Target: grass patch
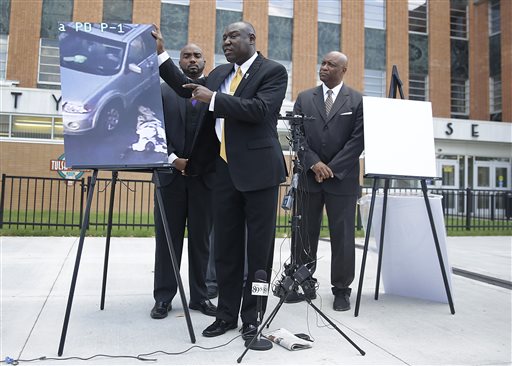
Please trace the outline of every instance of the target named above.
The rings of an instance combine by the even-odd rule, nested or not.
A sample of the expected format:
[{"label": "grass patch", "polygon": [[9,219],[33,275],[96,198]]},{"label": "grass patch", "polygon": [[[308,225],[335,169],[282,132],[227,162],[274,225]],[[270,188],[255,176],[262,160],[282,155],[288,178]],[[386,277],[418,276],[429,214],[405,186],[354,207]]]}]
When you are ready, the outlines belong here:
[{"label": "grass patch", "polygon": [[[0,235],[5,236],[80,236],[79,224],[81,216],[77,213],[70,213],[40,211],[36,212],[32,211],[4,211],[4,224],[0,231]],[[465,217],[446,217],[447,236],[512,236],[512,221],[476,219],[472,219],[471,225],[487,226],[484,228],[477,228],[465,229]],[[121,214],[113,213],[113,220],[112,237],[154,237],[153,218],[153,212],[145,214],[136,213]],[[100,237],[106,236],[106,228],[107,216],[103,213],[91,213],[89,229],[85,232],[87,236]],[[276,229],[276,238],[290,237],[291,233],[289,226]],[[285,225],[289,220],[289,216],[282,216],[277,218],[278,225]],[[329,230],[325,228],[320,231],[320,237],[329,237]],[[360,238],[365,236],[365,231],[356,229],[355,235]],[[5,224],[5,222],[25,222],[21,224]],[[74,225],[72,227],[56,226],[58,224]],[[460,228],[450,228],[450,226],[460,226]],[[325,215],[323,222],[328,223]],[[32,221],[36,224],[27,224]],[[140,225],[131,227],[129,225]]]}]

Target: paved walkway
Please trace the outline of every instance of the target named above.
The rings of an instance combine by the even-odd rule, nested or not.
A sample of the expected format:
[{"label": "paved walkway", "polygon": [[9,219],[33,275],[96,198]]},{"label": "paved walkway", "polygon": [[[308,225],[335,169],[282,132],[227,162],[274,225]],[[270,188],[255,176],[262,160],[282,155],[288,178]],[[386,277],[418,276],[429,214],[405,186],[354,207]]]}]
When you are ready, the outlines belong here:
[{"label": "paved walkway", "polygon": [[[374,252],[369,252],[359,317],[354,317],[354,307],[362,250],[356,250],[356,279],[353,285],[352,310],[348,312],[333,312],[329,276],[329,242],[319,244],[319,262],[316,274],[320,286],[315,304],[339,326],[341,330],[367,353],[364,357],[304,303],[283,305],[269,329],[284,328],[294,333],[309,333],[315,340],[313,349],[291,352],[277,345],[265,352],[249,351],[243,359],[242,364],[286,365],[321,364],[365,365],[512,365],[511,343],[511,290],[457,275],[450,276],[456,313],[451,316],[448,304],[389,294],[381,286],[379,301],[373,300],[377,257]],[[89,357],[97,354],[120,355],[136,355],[160,350],[178,354],[192,346],[179,298],[174,300],[173,309],[168,318],[159,321],[150,319],[149,312],[153,304],[152,294],[154,245],[152,238],[112,238],[106,305],[103,311],[99,310],[105,238],[86,238],[63,357]],[[56,358],[78,242],[77,238],[46,238],[2,237],[1,242],[1,358],[30,359],[43,356]],[[454,267],[511,282],[511,251],[512,241],[510,237],[451,237],[446,239],[449,263]],[[235,364],[245,347],[236,329],[216,338],[203,338],[200,332],[214,320],[196,311],[191,311],[192,324],[197,340],[195,348],[183,354],[167,355],[159,353],[147,357],[157,359],[156,364]],[[38,361],[33,364],[149,364],[136,359],[100,357],[87,361],[69,359]],[[280,270],[289,253],[289,240],[276,240],[274,271]],[[268,309],[273,309],[279,299],[270,295]],[[383,268],[383,274],[390,270],[401,271],[402,265],[396,265],[391,268]],[[185,254],[182,273],[187,274]],[[182,278],[188,295],[187,276]],[[426,285],[439,286],[438,280]]]}]

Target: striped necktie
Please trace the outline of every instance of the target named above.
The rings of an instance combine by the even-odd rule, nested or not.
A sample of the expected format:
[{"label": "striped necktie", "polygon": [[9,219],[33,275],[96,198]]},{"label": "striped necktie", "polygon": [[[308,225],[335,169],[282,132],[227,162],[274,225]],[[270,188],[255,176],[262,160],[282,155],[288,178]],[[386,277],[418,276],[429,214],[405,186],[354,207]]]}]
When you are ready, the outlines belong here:
[{"label": "striped necktie", "polygon": [[333,91],[329,89],[327,92],[327,96],[328,95],[325,101],[325,106],[326,116],[328,116],[333,104],[333,102],[332,95]]},{"label": "striped necktie", "polygon": [[[234,95],[235,92],[242,79],[242,71],[240,67],[238,67],[238,69],[235,75],[235,76],[231,82],[229,92],[230,95]],[[222,128],[221,137],[220,155],[222,159],[226,162],[227,162],[226,146],[225,139],[225,127],[224,129],[225,120]]]}]

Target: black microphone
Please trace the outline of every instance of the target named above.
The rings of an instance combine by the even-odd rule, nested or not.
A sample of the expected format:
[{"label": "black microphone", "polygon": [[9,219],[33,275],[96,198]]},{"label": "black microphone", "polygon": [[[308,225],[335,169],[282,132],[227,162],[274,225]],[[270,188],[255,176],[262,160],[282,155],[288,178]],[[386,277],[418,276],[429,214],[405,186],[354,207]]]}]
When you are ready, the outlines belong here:
[{"label": "black microphone", "polygon": [[262,297],[266,296],[268,297],[269,288],[269,284],[267,282],[267,273],[263,270],[257,270],[254,277],[254,281],[252,284],[252,289],[251,293],[253,296],[257,296],[257,334],[253,338],[246,341],[245,346],[250,349],[257,350],[268,350],[272,348],[272,344],[269,340],[260,338],[261,332],[262,330],[258,331],[259,326],[262,322],[263,318],[263,314]]},{"label": "black microphone", "polygon": [[267,273],[263,270],[260,269],[255,272],[255,283],[253,283],[252,294],[257,296],[257,325],[259,326],[262,322],[263,317],[262,302],[262,296],[268,296]]}]

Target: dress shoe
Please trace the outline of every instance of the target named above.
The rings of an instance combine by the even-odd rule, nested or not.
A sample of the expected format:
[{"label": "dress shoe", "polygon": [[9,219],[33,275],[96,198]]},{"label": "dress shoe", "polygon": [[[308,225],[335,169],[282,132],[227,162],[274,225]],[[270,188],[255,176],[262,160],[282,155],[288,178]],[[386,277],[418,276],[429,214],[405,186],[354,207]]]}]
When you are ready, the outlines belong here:
[{"label": "dress shoe", "polygon": [[305,300],[306,297],[311,300],[316,299],[316,291],[313,289],[309,289],[309,290],[304,292],[304,294],[299,293],[295,290],[288,294],[287,299],[286,297],[285,303],[297,303]]},{"label": "dress shoe", "polygon": [[231,323],[220,319],[216,319],[212,324],[202,331],[203,336],[208,337],[215,337],[224,334],[226,331],[237,328],[237,323],[235,322]]},{"label": "dress shoe", "polygon": [[336,311],[346,311],[350,310],[350,299],[349,301],[350,294],[348,293],[337,293],[339,294],[335,294],[335,296],[333,304],[333,309]]},{"label": "dress shoe", "polygon": [[163,319],[163,318],[167,317],[169,311],[171,311],[172,307],[171,302],[156,302],[150,313],[151,318],[156,319]]},{"label": "dress shoe", "polygon": [[217,286],[208,286],[207,289],[207,293],[208,299],[213,299],[217,297],[218,295],[218,290]]},{"label": "dress shoe", "polygon": [[257,333],[258,330],[257,326],[254,325],[249,323],[244,323],[241,329],[242,335],[242,339],[248,341],[246,340],[251,340]]},{"label": "dress shoe", "polygon": [[193,310],[197,310],[204,314],[204,315],[211,316],[216,316],[217,307],[211,303],[209,299],[204,299],[197,303],[193,304],[189,304],[189,308]]}]

